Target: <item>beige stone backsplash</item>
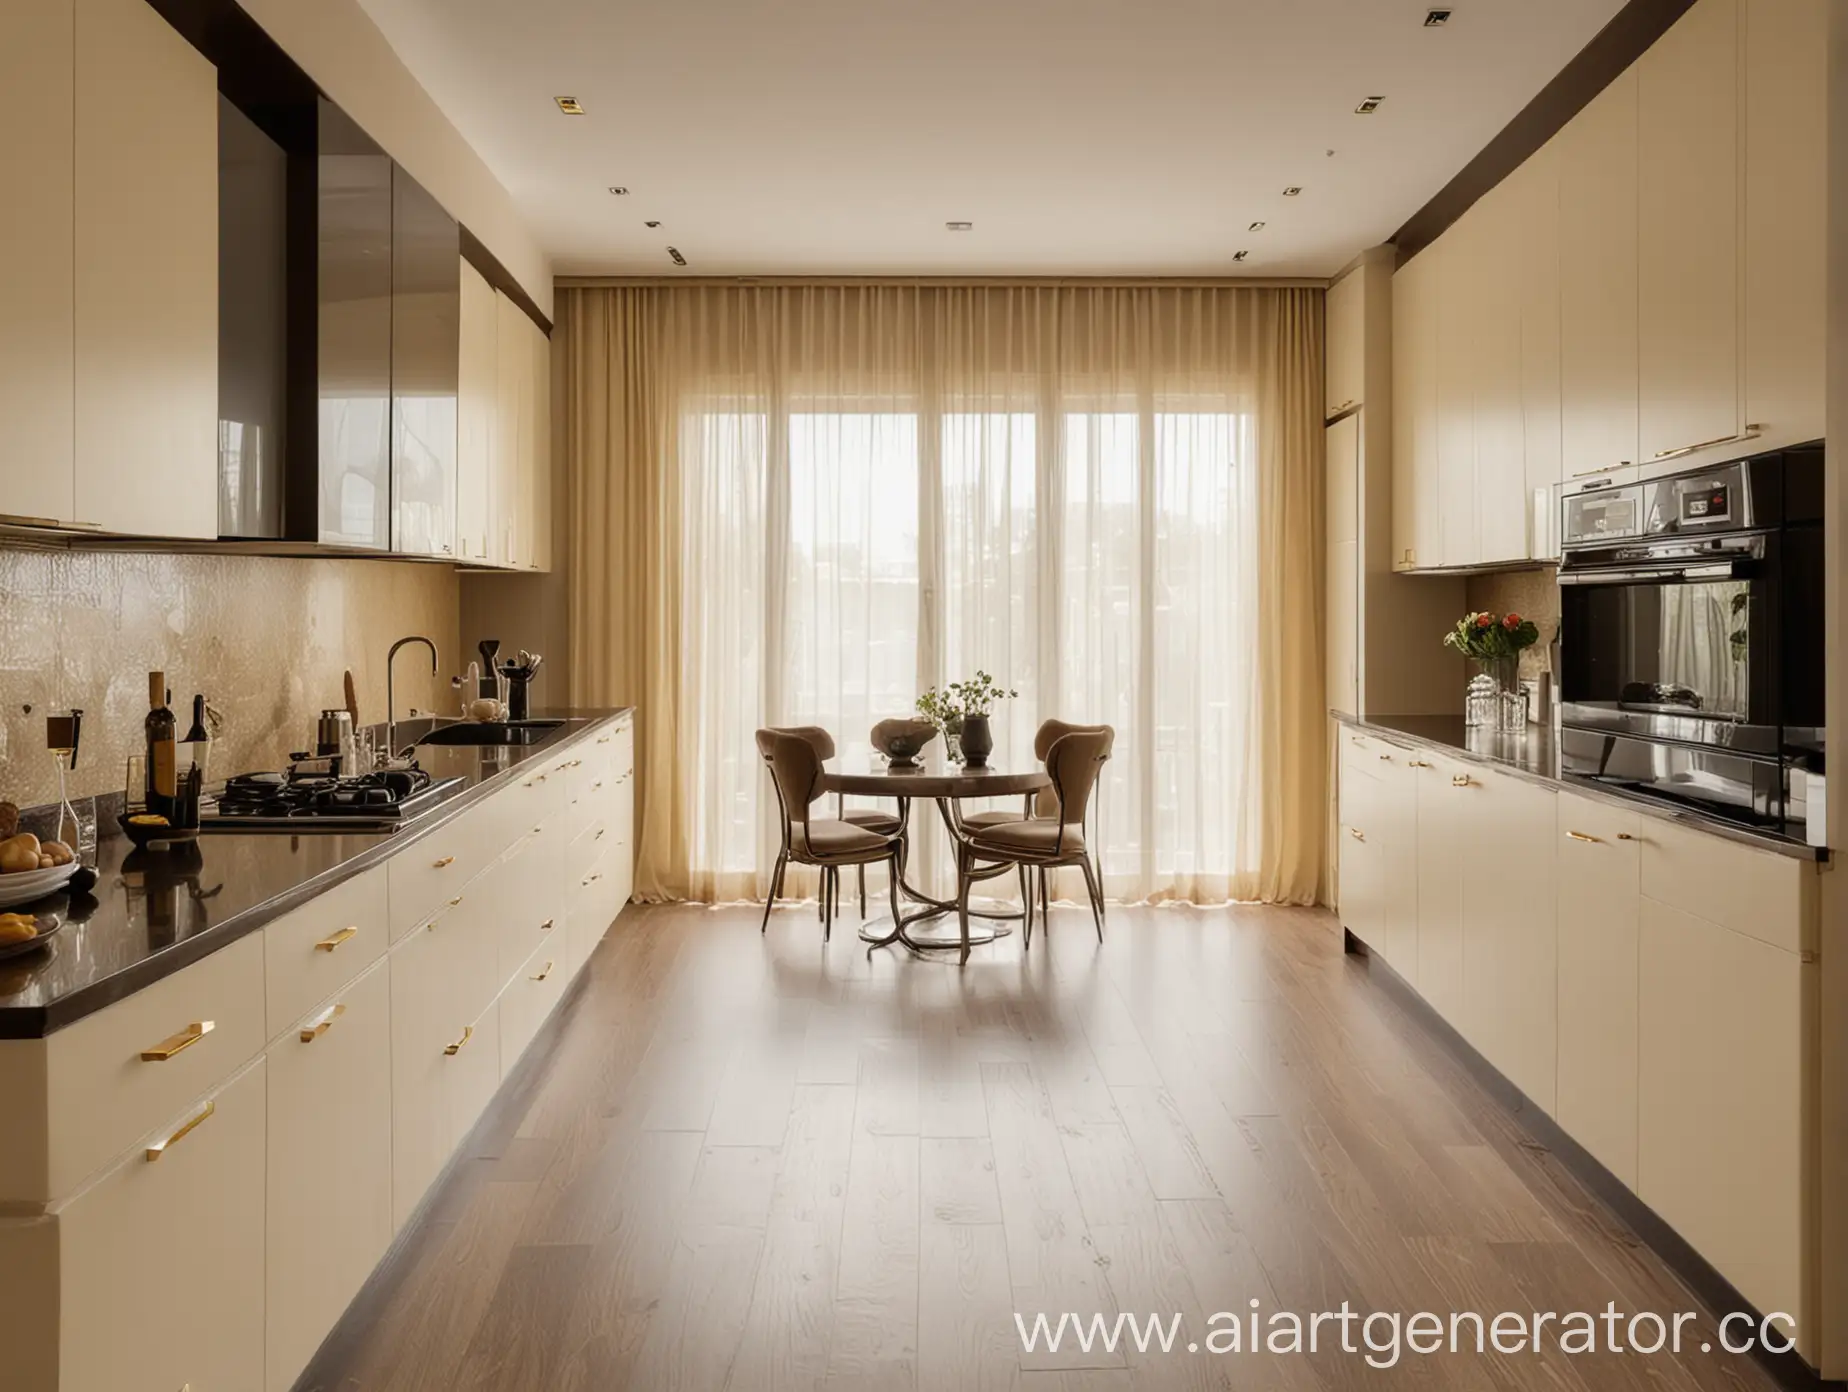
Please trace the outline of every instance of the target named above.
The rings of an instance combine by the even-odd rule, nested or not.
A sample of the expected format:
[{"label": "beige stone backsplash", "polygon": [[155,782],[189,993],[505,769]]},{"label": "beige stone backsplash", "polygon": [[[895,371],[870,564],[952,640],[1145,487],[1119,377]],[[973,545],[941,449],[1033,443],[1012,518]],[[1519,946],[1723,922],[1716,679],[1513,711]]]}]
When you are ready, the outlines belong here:
[{"label": "beige stone backsplash", "polygon": [[1533,678],[1550,670],[1549,648],[1558,631],[1560,616],[1559,592],[1554,567],[1470,575],[1466,583],[1466,602],[1471,612],[1487,611],[1502,615],[1512,612],[1535,621],[1540,634],[1538,642],[1522,654],[1519,670],[1521,678]]},{"label": "beige stone backsplash", "polygon": [[385,718],[385,652],[395,638],[417,632],[436,640],[443,669],[433,678],[422,650],[402,653],[398,675],[399,709],[449,710],[455,702],[447,680],[467,664],[458,644],[459,588],[456,573],[444,565],[389,561],[0,548],[0,797],[26,806],[55,798],[55,776],[44,746],[44,717],[52,710],[76,705],[85,711],[82,751],[71,795],[86,796],[121,789],[126,757],[141,748],[148,670],[165,670],[182,727],[190,721],[192,695],[203,690],[226,719],[214,757],[213,776],[280,766],[289,752],[310,744],[320,710],[343,705],[342,671],[354,671],[363,723]]}]

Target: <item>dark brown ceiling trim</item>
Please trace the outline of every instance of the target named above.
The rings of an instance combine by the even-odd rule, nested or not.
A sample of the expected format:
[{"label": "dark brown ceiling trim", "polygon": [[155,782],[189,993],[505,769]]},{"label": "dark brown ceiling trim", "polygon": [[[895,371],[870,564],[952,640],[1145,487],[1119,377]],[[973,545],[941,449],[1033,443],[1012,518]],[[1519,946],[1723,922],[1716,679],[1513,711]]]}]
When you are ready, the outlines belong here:
[{"label": "dark brown ceiling trim", "polygon": [[464,225],[459,225],[462,257],[481,274],[492,287],[504,293],[549,337],[553,327],[552,323],[494,254]]},{"label": "dark brown ceiling trim", "polygon": [[1404,223],[1392,238],[1401,265],[1436,240],[1476,202],[1519,167],[1640,56],[1693,6],[1694,0],[1631,0],[1459,173]]}]

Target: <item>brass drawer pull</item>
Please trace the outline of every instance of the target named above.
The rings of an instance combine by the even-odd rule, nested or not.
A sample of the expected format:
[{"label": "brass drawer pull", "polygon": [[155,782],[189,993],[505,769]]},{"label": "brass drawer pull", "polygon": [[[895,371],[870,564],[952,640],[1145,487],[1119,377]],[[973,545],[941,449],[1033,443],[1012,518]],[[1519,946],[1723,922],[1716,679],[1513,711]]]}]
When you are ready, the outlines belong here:
[{"label": "brass drawer pull", "polygon": [[454,1057],[471,1041],[473,1034],[473,1026],[469,1025],[464,1028],[461,1038],[456,1042],[445,1046],[444,1051],[445,1056]]},{"label": "brass drawer pull", "polygon": [[555,965],[553,961],[548,961],[540,972],[529,979],[535,982],[542,982],[546,980]]},{"label": "brass drawer pull", "polygon": [[581,884],[587,886],[601,878],[600,872],[592,874],[582,881]]},{"label": "brass drawer pull", "polygon": [[215,1029],[215,1022],[209,1020],[191,1023],[183,1030],[171,1036],[152,1048],[141,1052],[141,1061],[154,1062],[168,1061],[200,1041]]},{"label": "brass drawer pull", "polygon": [[1593,469],[1576,472],[1569,477],[1576,479],[1588,477],[1611,472],[1615,470],[1632,466],[1632,461],[1623,460],[1614,464]]},{"label": "brass drawer pull", "polygon": [[542,773],[532,779],[527,781],[523,786],[528,787],[533,787],[536,783],[541,783],[547,780],[548,775]]},{"label": "brass drawer pull", "polygon": [[1428,761],[1418,760],[1415,759],[1408,761],[1408,766],[1415,768],[1428,768],[1432,766]]},{"label": "brass drawer pull", "polygon": [[1377,756],[1380,761],[1391,762],[1393,757],[1387,753],[1382,753]]},{"label": "brass drawer pull", "polygon": [[445,868],[452,864],[455,858],[452,854],[441,858],[433,862],[432,868],[437,869]]},{"label": "brass drawer pull", "polygon": [[595,791],[600,790],[603,785],[603,781],[600,780],[591,786],[591,791]]},{"label": "brass drawer pull", "polygon": [[1453,775],[1451,779],[1451,786],[1458,788],[1467,788],[1474,785],[1474,780],[1467,775]]},{"label": "brass drawer pull", "polygon": [[614,737],[610,735],[606,735],[598,738],[596,742],[599,744],[606,744]]},{"label": "brass drawer pull", "polygon": [[1763,429],[1762,425],[1748,424],[1742,432],[1695,443],[1685,446],[1657,452],[1652,457],[1652,461],[1661,461],[1677,458],[1716,445],[1739,443],[1759,438]]},{"label": "brass drawer pull", "polygon": [[1349,830],[1350,835],[1357,841],[1365,842],[1366,839],[1363,833],[1357,829],[1350,827]]},{"label": "brass drawer pull", "polygon": [[312,1022],[300,1029],[299,1036],[301,1043],[311,1043],[330,1028],[332,1023],[344,1015],[346,1008],[344,1004],[337,1004],[330,1007]]},{"label": "brass drawer pull", "polygon": [[459,895],[447,901],[446,908],[453,908],[459,906],[463,901],[463,896]]},{"label": "brass drawer pull", "polygon": [[1640,842],[1641,838],[1628,833],[1619,832],[1616,836],[1616,840],[1623,841]]},{"label": "brass drawer pull", "polygon": [[540,931],[549,931],[555,926],[555,918],[548,918],[539,925]]},{"label": "brass drawer pull", "polygon": [[1602,838],[1575,830],[1568,829],[1566,833],[1567,837],[1582,842],[1598,844],[1603,844]]},{"label": "brass drawer pull", "polygon": [[320,952],[331,953],[358,934],[359,930],[357,926],[349,925],[315,944],[314,950]]},{"label": "brass drawer pull", "polygon": [[144,1153],[145,1160],[151,1163],[159,1160],[172,1147],[182,1140],[215,1113],[215,1102],[207,1102],[201,1111],[183,1124],[164,1140],[147,1147]]},{"label": "brass drawer pull", "polygon": [[607,828],[599,828],[592,840],[598,840],[602,839],[606,832]]}]

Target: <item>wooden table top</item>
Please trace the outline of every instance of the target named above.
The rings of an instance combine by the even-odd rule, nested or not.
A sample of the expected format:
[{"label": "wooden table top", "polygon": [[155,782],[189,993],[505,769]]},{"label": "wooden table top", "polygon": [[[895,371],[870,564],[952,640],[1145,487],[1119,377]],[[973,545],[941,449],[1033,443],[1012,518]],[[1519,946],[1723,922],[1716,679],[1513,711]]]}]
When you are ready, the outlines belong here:
[{"label": "wooden table top", "polygon": [[1043,766],[1016,771],[993,768],[971,769],[952,765],[928,763],[915,769],[879,769],[863,771],[822,772],[819,792],[840,792],[853,795],[904,798],[976,798],[1026,794],[1051,785]]}]

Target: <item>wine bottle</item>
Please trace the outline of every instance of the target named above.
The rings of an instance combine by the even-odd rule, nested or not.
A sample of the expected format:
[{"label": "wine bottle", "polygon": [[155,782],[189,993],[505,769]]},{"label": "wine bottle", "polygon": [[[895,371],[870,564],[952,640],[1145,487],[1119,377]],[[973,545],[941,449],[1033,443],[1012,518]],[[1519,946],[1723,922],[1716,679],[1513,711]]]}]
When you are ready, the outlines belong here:
[{"label": "wine bottle", "polygon": [[167,704],[167,690],[163,672],[149,672],[148,682],[150,710],[144,722],[146,741],[146,799],[148,812],[171,820],[178,788],[176,721]]}]

